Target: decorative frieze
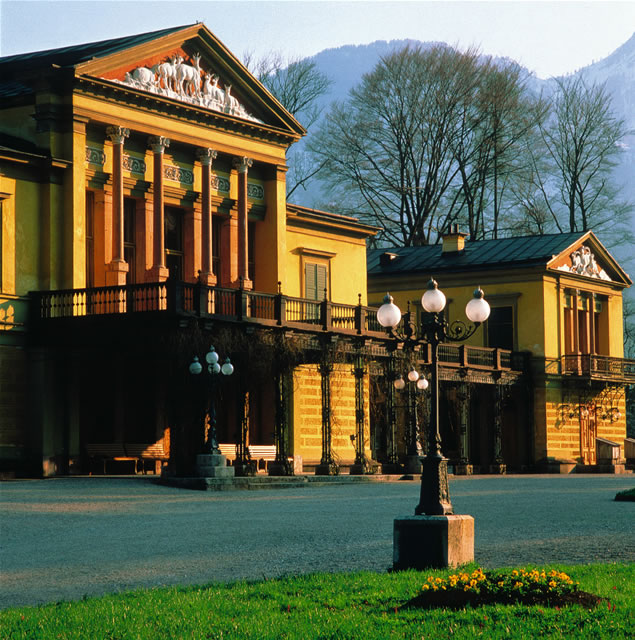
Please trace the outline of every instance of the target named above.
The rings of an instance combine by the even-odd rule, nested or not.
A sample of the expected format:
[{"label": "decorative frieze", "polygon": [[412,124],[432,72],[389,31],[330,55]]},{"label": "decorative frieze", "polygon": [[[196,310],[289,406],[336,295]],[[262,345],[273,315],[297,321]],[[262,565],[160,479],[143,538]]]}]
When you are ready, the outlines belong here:
[{"label": "decorative frieze", "polygon": [[132,173],[145,174],[146,170],[146,162],[138,158],[127,155],[123,155],[123,168]]},{"label": "decorative frieze", "polygon": [[144,67],[138,67],[125,74],[124,80],[114,80],[114,82],[151,93],[209,109],[255,122],[263,122],[247,112],[245,108],[231,93],[232,86],[225,83],[223,89],[219,85],[219,76],[213,73],[209,73],[200,66],[201,56],[197,53],[192,58],[192,64],[186,64],[184,57],[175,54],[150,68]]},{"label": "decorative frieze", "polygon": [[230,189],[230,183],[228,179],[224,177],[213,175],[211,178],[211,188],[219,192],[229,193]]},{"label": "decorative frieze", "polygon": [[105,164],[106,156],[102,149],[87,146],[86,148],[85,159],[87,163],[102,166]]},{"label": "decorative frieze", "polygon": [[184,184],[191,185],[194,183],[194,176],[193,171],[172,165],[164,165],[164,178]]},{"label": "decorative frieze", "polygon": [[256,199],[263,200],[264,198],[264,189],[261,185],[253,183],[248,183],[247,187],[248,197],[252,199]]}]

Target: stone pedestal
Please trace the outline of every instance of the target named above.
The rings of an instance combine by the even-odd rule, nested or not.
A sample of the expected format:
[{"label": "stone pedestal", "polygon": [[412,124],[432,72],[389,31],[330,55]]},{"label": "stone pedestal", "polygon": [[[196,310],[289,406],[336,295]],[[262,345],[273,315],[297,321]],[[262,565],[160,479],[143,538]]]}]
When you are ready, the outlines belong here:
[{"label": "stone pedestal", "polygon": [[473,475],[474,472],[473,465],[465,463],[456,463],[454,470],[455,475]]},{"label": "stone pedestal", "polygon": [[332,476],[339,475],[339,466],[334,462],[328,462],[330,463],[318,464],[315,470],[315,475]]},{"label": "stone pedestal", "polygon": [[198,477],[213,478],[234,478],[234,468],[227,466],[226,456],[219,454],[197,454],[196,471]]},{"label": "stone pedestal", "polygon": [[395,519],[394,526],[393,569],[397,570],[453,567],[474,561],[474,518],[468,515],[422,516],[407,516]]},{"label": "stone pedestal", "polygon": [[497,463],[489,465],[489,473],[491,474],[502,475],[506,474],[506,464],[500,463]]}]

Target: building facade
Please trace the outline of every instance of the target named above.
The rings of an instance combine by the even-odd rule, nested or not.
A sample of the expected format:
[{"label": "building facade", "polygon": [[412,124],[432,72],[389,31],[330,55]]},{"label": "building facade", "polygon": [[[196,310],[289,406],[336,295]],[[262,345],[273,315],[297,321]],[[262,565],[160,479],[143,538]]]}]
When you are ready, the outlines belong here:
[{"label": "building facade", "polygon": [[[349,218],[286,204],[286,149],[305,133],[302,127],[203,24],[198,24],[123,38],[0,59],[0,199],[2,227],[0,369],[0,457],[5,470],[40,475],[89,471],[95,445],[122,445],[121,459],[143,443],[184,472],[202,437],[200,398],[211,393],[187,377],[189,360],[214,346],[235,362],[235,375],[216,387],[219,438],[238,445],[237,454],[250,462],[248,445],[281,445],[281,454],[313,462],[355,459],[349,436],[368,429],[368,419],[357,419],[348,381],[339,392],[336,383],[323,419],[308,421],[297,407],[324,404],[313,392],[346,366],[334,360],[320,374],[322,343],[333,328],[354,336],[354,311],[366,303],[365,240],[376,230]],[[323,423],[339,425],[324,443]],[[368,391],[367,375],[359,384]]]},{"label": "building facade", "polygon": [[457,229],[444,237],[442,245],[369,251],[369,302],[376,305],[388,290],[402,309],[409,305],[421,313],[420,297],[430,276],[436,279],[448,298],[447,321],[466,321],[463,309],[474,287],[481,286],[491,307],[491,316],[467,343],[474,348],[493,348],[507,350],[525,362],[524,376],[509,385],[502,378],[490,385],[481,380],[470,380],[466,369],[463,381],[446,376],[445,395],[446,399],[444,453],[453,459],[484,469],[500,463],[508,468],[569,472],[573,470],[620,470],[625,458],[626,418],[624,386],[635,383],[635,361],[624,359],[622,292],[632,281],[592,232],[563,234],[469,242]]}]

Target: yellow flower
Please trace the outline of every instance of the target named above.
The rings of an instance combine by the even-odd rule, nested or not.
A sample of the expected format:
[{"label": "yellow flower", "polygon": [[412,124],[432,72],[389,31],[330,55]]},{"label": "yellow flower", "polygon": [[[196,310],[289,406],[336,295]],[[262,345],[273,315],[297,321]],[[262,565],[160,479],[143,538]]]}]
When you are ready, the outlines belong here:
[{"label": "yellow flower", "polygon": [[429,590],[429,585],[425,584],[424,584],[422,588],[423,591],[425,591]]},{"label": "yellow flower", "polygon": [[517,577],[519,574],[520,573],[516,570],[513,570],[512,572],[512,576]]},{"label": "yellow flower", "polygon": [[440,584],[444,581],[440,578],[436,578],[435,582],[438,584]]},{"label": "yellow flower", "polygon": [[504,582],[503,581],[499,581],[498,584],[499,587],[503,587],[504,586]]},{"label": "yellow flower", "polygon": [[427,579],[427,581],[431,583],[434,582],[434,578],[433,576],[429,576]]},{"label": "yellow flower", "polygon": [[438,591],[438,586],[434,585],[432,587],[434,591]]},{"label": "yellow flower", "polygon": [[557,585],[557,583],[553,580],[552,579],[549,583],[549,586],[552,587],[556,587]]}]

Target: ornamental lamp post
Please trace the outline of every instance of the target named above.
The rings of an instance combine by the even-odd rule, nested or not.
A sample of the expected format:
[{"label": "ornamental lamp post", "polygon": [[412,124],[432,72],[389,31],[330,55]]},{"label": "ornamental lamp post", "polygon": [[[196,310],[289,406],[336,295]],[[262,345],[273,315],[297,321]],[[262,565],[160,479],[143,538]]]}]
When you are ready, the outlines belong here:
[{"label": "ornamental lamp post", "polygon": [[459,320],[448,323],[443,314],[447,299],[435,280],[431,278],[420,302],[425,312],[421,327],[421,336],[417,338],[409,323],[404,334],[395,329],[401,320],[401,311],[388,293],[385,297],[384,303],[377,311],[378,322],[386,329],[389,336],[405,345],[429,344],[431,349],[430,389],[431,393],[431,411],[427,434],[427,451],[423,461],[421,480],[420,500],[415,509],[415,516],[395,520],[394,543],[394,565],[396,569],[453,566],[474,560],[474,520],[469,516],[454,516],[450,498],[448,482],[447,460],[442,456],[439,415],[439,392],[438,345],[448,339],[453,342],[467,340],[489,316],[490,308],[480,287],[475,290],[473,297],[466,305],[465,312],[471,325]]},{"label": "ornamental lamp post", "polygon": [[[220,357],[212,345],[210,349],[205,356],[210,382],[208,401],[209,428],[206,435],[202,452],[197,455],[197,474],[201,477],[233,477],[234,469],[227,466],[226,457],[221,453],[217,437],[216,424],[215,389],[217,375],[231,376],[235,370],[228,356],[223,364],[219,364]],[[203,372],[203,366],[199,361],[199,357],[195,356],[189,367],[189,373],[196,377]]]}]

